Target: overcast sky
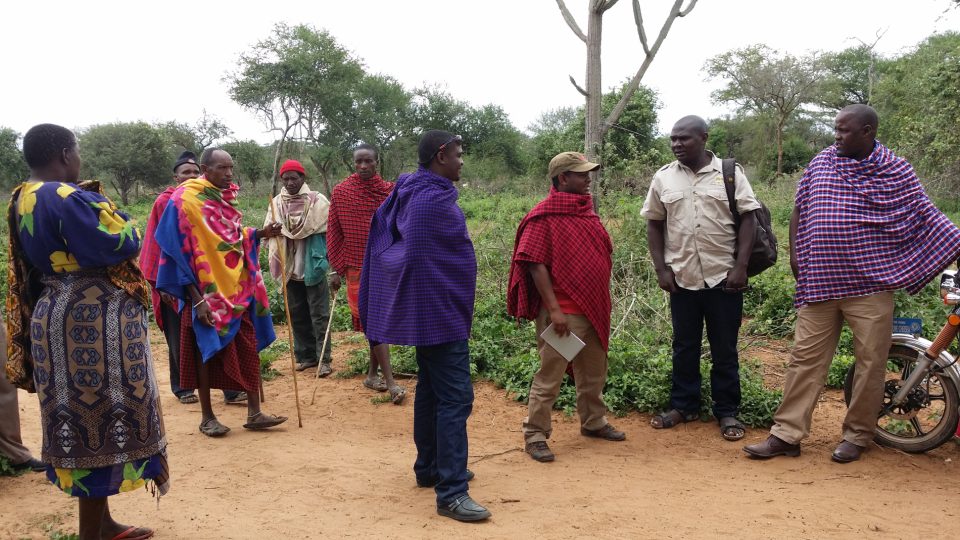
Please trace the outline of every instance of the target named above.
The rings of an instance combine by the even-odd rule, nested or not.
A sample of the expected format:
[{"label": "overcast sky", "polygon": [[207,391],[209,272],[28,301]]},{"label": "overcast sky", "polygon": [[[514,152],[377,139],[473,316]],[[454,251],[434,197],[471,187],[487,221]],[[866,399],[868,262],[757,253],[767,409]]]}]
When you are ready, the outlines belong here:
[{"label": "overcast sky", "polygon": [[[411,89],[426,83],[443,85],[454,97],[476,104],[501,104],[517,127],[524,129],[543,112],[556,107],[582,104],[582,98],[567,80],[571,74],[583,85],[585,48],[566,26],[554,0],[476,0],[472,1],[382,0],[274,0],[259,2],[183,1],[137,2],[125,1],[6,1],[0,23],[0,125],[23,132],[36,123],[53,122],[75,128],[116,121],[196,121],[204,109],[222,119],[239,139],[273,140],[255,116],[230,101],[223,75],[235,69],[237,55],[269,35],[276,22],[307,23],[326,30],[364,62],[368,71],[389,74]],[[643,82],[661,94],[660,128],[665,131],[683,114],[718,115],[725,110],[710,103],[710,92],[718,83],[705,82],[701,69],[707,57],[758,42],[799,55],[811,50],[836,50],[874,40],[878,31],[887,31],[876,47],[884,56],[905,52],[932,33],[960,29],[960,9],[948,10],[949,0],[808,0],[801,2],[758,0],[700,0],[690,15],[677,21]],[[623,0],[606,13],[603,44],[603,82],[605,90],[633,75],[643,58],[629,0]],[[657,34],[672,0],[642,0],[650,39]],[[585,30],[587,0],[567,0],[567,5]]]}]

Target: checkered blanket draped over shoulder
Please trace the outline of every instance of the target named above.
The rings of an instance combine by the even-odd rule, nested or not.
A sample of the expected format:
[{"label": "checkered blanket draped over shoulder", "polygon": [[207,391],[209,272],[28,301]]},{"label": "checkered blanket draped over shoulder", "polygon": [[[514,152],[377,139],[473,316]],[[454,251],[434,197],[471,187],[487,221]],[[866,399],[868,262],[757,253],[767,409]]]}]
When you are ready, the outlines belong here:
[{"label": "checkered blanket draped over shoulder", "polygon": [[335,187],[332,194],[327,233],[328,245],[328,258],[333,269],[343,276],[349,267],[361,268],[372,217],[378,208],[388,196],[394,187],[394,183],[385,181],[378,175],[368,180],[361,179],[358,174],[353,174]]},{"label": "checkered blanket draped over shoulder", "polygon": [[549,268],[553,285],[566,293],[584,313],[596,331],[605,349],[609,346],[611,300],[609,288],[612,264],[611,256],[613,248],[609,235],[594,210],[591,196],[559,192],[552,188],[550,195],[535,206],[521,222],[518,228],[510,273],[507,301],[508,313],[513,316],[534,320],[541,309],[541,299],[529,271],[529,264],[541,263]]},{"label": "checkered blanket draped over shoulder", "polygon": [[359,291],[359,311],[363,328],[369,340],[400,345],[429,346],[469,339],[474,307],[477,267],[473,245],[468,233],[464,214],[457,204],[458,193],[451,181],[422,167],[411,175],[401,175],[393,191],[372,218]]},{"label": "checkered blanket draped over shoulder", "polygon": [[811,161],[797,187],[796,204],[800,215],[796,241],[799,274],[795,303],[797,307],[809,303],[872,294],[886,290],[905,289],[913,295],[960,254],[960,231],[928,198],[911,165],[878,142],[869,157],[862,161],[837,156],[835,147],[826,148]]}]

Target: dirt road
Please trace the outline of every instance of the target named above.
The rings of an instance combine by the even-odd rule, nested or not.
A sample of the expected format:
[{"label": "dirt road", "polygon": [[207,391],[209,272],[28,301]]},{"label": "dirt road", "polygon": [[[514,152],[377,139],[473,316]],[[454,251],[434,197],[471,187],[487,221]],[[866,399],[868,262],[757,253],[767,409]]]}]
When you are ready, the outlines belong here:
[{"label": "dirt road", "polygon": [[[216,405],[219,417],[234,430],[223,439],[210,439],[198,433],[199,405],[180,405],[169,392],[165,349],[155,334],[156,367],[161,384],[173,484],[158,506],[144,491],[111,498],[114,515],[122,521],[156,528],[156,539],[335,538],[585,538],[953,538],[960,519],[960,448],[952,442],[927,455],[908,455],[874,446],[858,464],[838,465],[828,459],[839,436],[843,406],[838,392],[827,392],[816,413],[814,431],[799,458],[780,458],[767,462],[750,461],[740,450],[742,444],[722,441],[715,423],[690,423],[671,430],[653,431],[644,414],[612,419],[629,437],[623,444],[581,438],[576,420],[558,414],[551,446],[558,456],[553,464],[538,464],[523,453],[520,426],[526,409],[486,382],[478,384],[470,431],[470,468],[476,472],[470,494],[490,508],[494,517],[485,524],[461,524],[436,515],[433,490],[416,488],[411,468],[415,453],[411,435],[413,382],[408,380],[409,401],[401,406],[371,403],[371,393],[354,378],[299,379],[305,427],[297,428],[289,367],[278,366],[286,375],[266,384],[266,411],[291,416],[286,426],[272,432],[252,432],[241,429],[245,407]],[[76,531],[76,502],[55,490],[39,473],[0,479],[0,538],[49,538],[53,531]],[[35,396],[21,393],[20,406],[26,444],[39,449],[38,407]],[[350,344],[335,348],[335,368],[343,367]],[[746,443],[763,439],[765,431],[749,430]],[[316,385],[316,401],[309,404]]]}]

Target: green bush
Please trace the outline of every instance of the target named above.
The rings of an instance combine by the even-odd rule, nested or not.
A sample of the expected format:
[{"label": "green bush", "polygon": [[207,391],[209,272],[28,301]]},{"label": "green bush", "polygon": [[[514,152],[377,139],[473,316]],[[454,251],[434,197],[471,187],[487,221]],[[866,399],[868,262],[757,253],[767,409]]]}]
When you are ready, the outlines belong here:
[{"label": "green bush", "polygon": [[274,362],[289,362],[289,343],[283,339],[278,339],[259,353],[260,361],[260,369],[262,380],[269,381],[281,376],[281,372],[273,367]]},{"label": "green bush", "polygon": [[28,469],[17,470],[6,456],[0,454],[0,477],[5,476],[18,476],[24,473]]},{"label": "green bush", "polygon": [[[400,346],[390,346],[390,363],[395,376],[399,376],[407,374],[416,374],[418,369],[415,357],[415,349],[412,347]],[[369,367],[370,356],[366,341],[364,339],[363,346],[351,351],[347,359],[347,369],[338,373],[342,377],[349,377],[362,374],[366,374]]]},{"label": "green bush", "polygon": [[855,357],[851,354],[838,354],[833,359],[829,367],[826,386],[832,388],[839,389],[843,388],[844,383],[848,369],[855,363]]}]

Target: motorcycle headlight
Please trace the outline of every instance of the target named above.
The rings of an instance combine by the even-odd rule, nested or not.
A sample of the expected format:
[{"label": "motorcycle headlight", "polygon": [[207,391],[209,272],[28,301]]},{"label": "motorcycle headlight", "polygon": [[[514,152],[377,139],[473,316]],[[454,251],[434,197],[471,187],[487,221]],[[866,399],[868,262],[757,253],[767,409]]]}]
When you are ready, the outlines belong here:
[{"label": "motorcycle headlight", "polygon": [[960,288],[958,285],[957,271],[951,270],[947,270],[941,275],[940,284],[940,294],[945,303],[950,304],[957,304],[960,300]]}]

